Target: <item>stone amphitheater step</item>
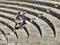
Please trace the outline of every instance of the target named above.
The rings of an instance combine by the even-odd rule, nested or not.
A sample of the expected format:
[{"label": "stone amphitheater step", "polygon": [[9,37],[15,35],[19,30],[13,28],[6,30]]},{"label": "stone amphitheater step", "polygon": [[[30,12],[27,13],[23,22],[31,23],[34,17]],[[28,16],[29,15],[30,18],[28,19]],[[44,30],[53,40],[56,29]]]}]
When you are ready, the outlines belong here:
[{"label": "stone amphitheater step", "polygon": [[[7,45],[7,41],[5,36],[4,35],[2,31],[2,29],[0,29],[0,45],[4,45],[2,44]],[[2,26],[1,22],[0,25]],[[1,28],[1,27],[0,26],[0,28]]]},{"label": "stone amphitheater step", "polygon": [[[59,35],[58,32],[60,32],[59,28],[60,30],[59,26],[60,27],[59,23],[60,25],[60,20],[57,19],[57,18],[50,15],[48,17],[48,14],[43,14],[44,16],[52,22],[55,27],[57,35]],[[57,38],[55,39],[59,41],[58,37],[60,36],[56,36]]]},{"label": "stone amphitheater step", "polygon": [[[16,1],[12,2],[14,1],[8,1],[6,2],[0,2],[0,3],[7,4],[18,5],[25,6],[34,7],[34,4],[35,6],[35,7],[40,5],[29,3],[25,2],[20,2]],[[40,6],[42,6],[41,4]],[[45,7],[47,7],[46,5]],[[44,6],[43,5],[43,7],[44,7]],[[55,9],[55,8],[54,7],[54,9]]]},{"label": "stone amphitheater step", "polygon": [[8,43],[8,39],[4,31],[0,28],[0,32],[2,32],[0,34],[3,34],[7,41]]},{"label": "stone amphitheater step", "polygon": [[[48,35],[44,32],[49,32],[47,33],[52,34],[54,33],[49,33],[50,32],[51,32],[51,30],[47,24],[42,20],[37,17],[32,15],[33,14],[26,14],[26,16],[31,18],[35,18],[35,20],[34,21],[38,24],[42,31],[43,32],[48,36]],[[49,30],[49,31],[47,31],[47,26]],[[42,24],[42,22],[43,22],[43,23]],[[44,29],[44,27],[45,27],[45,28]],[[46,31],[43,31],[44,30]],[[44,34],[43,33],[43,35],[44,35]]]},{"label": "stone amphitheater step", "polygon": [[[60,23],[60,21],[56,18],[48,14],[46,14],[44,13],[43,15],[48,19],[55,25],[56,31],[57,32],[57,35],[59,35],[59,33],[58,32],[60,32],[59,30],[59,27],[58,26],[60,26],[59,23]],[[58,38],[59,36],[57,36],[56,40],[58,40],[59,41],[59,38]],[[53,18],[53,20],[50,19]],[[31,16],[32,17],[32,16]],[[57,25],[58,25],[58,26]]]},{"label": "stone amphitheater step", "polygon": [[[26,39],[25,36],[26,38],[25,32],[23,33],[24,35],[24,39]],[[14,24],[12,21],[11,26]],[[8,13],[2,13],[6,15]],[[19,35],[18,31],[19,32],[18,30],[17,34],[18,32],[18,36]],[[4,18],[3,17],[3,19],[4,19]],[[12,23],[13,23],[13,24],[12,25]],[[21,33],[22,32],[20,32],[20,33]],[[21,38],[22,38],[22,37],[21,36]],[[22,44],[23,44],[23,43],[22,42]]]},{"label": "stone amphitheater step", "polygon": [[[16,16],[14,16],[14,14],[12,19],[12,14],[1,12],[0,11],[0,16],[12,21],[14,21],[14,20]],[[27,31],[28,30],[25,30],[27,33],[29,35]],[[3,14],[4,14],[4,15],[3,16]],[[10,16],[9,17],[9,15],[10,15]],[[10,19],[10,17],[11,17],[11,18]],[[15,23],[14,22],[14,24],[15,24]],[[12,25],[12,24],[11,23],[11,25]],[[13,25],[13,27],[14,27],[14,26]]]},{"label": "stone amphitheater step", "polygon": [[35,11],[34,10],[34,12],[35,12]]},{"label": "stone amphitheater step", "polygon": [[[1,14],[1,13],[0,12],[0,14]],[[6,14],[6,13],[5,12],[5,14]]]},{"label": "stone amphitheater step", "polygon": [[[1,15],[0,16],[2,16],[4,14],[4,15],[8,15],[8,13],[3,13],[4,12],[0,13]],[[11,15],[11,14],[10,13],[10,15]],[[15,17],[15,16],[14,15],[14,17]]]},{"label": "stone amphitheater step", "polygon": [[[5,14],[7,13],[2,13]],[[2,14],[1,12],[0,14]]]},{"label": "stone amphitheater step", "polygon": [[[30,35],[29,42],[28,41],[29,45],[40,45],[40,40],[41,36],[39,35],[39,31],[37,29],[34,25],[27,21],[26,20],[27,24],[28,25],[25,25],[29,31]],[[32,29],[32,27],[33,27],[33,28]]]},{"label": "stone amphitheater step", "polygon": [[[45,44],[43,43],[45,41],[46,44],[46,41],[45,40],[48,40],[48,43],[50,41],[50,42],[54,40],[51,36],[50,34],[53,34],[53,33],[51,33],[51,30],[49,27],[46,23],[44,23],[44,21],[38,19],[37,17],[34,17],[35,16],[29,15],[29,17],[31,17],[31,18],[34,17],[34,18],[37,18],[35,21],[37,22],[39,25],[41,25],[42,31],[43,31],[43,35],[46,34],[45,36],[43,36],[44,38],[42,39],[40,38],[41,41],[40,41],[40,44],[42,45],[42,44]],[[47,37],[50,38],[50,39],[46,39]],[[48,30],[47,30],[47,27],[48,27]],[[47,35],[49,34],[50,36]],[[51,40],[51,39],[53,39]],[[38,22],[37,21],[38,21]],[[45,24],[46,24],[46,25]],[[27,27],[28,27],[28,26]],[[50,30],[50,31],[49,31]],[[35,42],[36,43],[36,42]],[[52,43],[53,44],[53,43]],[[47,45],[47,44],[46,45]]]},{"label": "stone amphitheater step", "polygon": [[[5,4],[17,5],[25,6],[29,7],[27,6],[32,7],[35,7],[40,5],[38,4],[39,5],[30,3],[24,2],[20,2],[16,1],[12,2],[14,1],[7,1],[5,2],[0,2],[2,5],[2,3]],[[49,7],[47,6],[45,6],[45,7]],[[42,6],[41,4],[40,6]],[[35,5],[36,6],[34,6],[34,5]],[[50,8],[51,8],[51,7],[50,6]],[[54,7],[54,9],[55,9],[55,8]],[[43,7],[44,7],[44,6],[43,6]]]},{"label": "stone amphitheater step", "polygon": [[[8,28],[2,28],[6,30],[3,31],[6,33],[10,33],[10,35],[7,35],[8,39],[8,43],[15,43],[16,41],[16,37],[14,33]],[[7,25],[9,21],[8,22],[5,18],[1,18],[0,16],[0,20],[5,21],[7,21]],[[4,26],[4,25],[3,24],[3,26]]]},{"label": "stone amphitheater step", "polygon": [[17,17],[13,15],[8,13],[7,14],[4,12],[0,11],[0,14],[3,15],[4,14],[9,17],[13,18]]},{"label": "stone amphitheater step", "polygon": [[[56,25],[55,29],[57,27],[57,30],[60,22],[58,19],[48,14],[43,14],[44,16],[47,17],[47,19],[49,19],[51,21],[51,18],[56,19],[52,21],[54,25],[54,27]],[[58,23],[54,23],[55,22],[57,21]],[[50,19],[49,18],[50,18]],[[57,25],[58,25],[58,26]],[[59,32],[59,31],[58,32]]]},{"label": "stone amphitheater step", "polygon": [[60,3],[59,2],[47,1],[26,1],[29,3],[38,4],[47,6],[55,8],[60,9],[59,6],[60,8]]},{"label": "stone amphitheater step", "polygon": [[[29,8],[37,9],[47,13],[51,14],[59,19],[60,19],[60,13],[59,12],[60,12],[60,10],[54,8],[48,7],[47,6],[37,5],[37,4],[31,4],[31,3],[24,4],[23,2],[21,5],[20,3],[17,3],[17,5],[20,4],[19,6],[23,6],[24,5],[24,7],[29,7]],[[13,3],[12,5],[14,4],[14,5],[16,5],[16,3],[15,4]],[[11,4],[11,2],[7,4]],[[1,6],[1,7],[4,7],[4,6]],[[7,6],[6,4],[5,6]],[[8,5],[11,6],[11,5]],[[12,8],[12,7],[9,7]],[[25,5],[27,5],[25,6]],[[4,4],[3,4],[4,5]],[[34,5],[35,5],[35,6]],[[16,9],[16,8],[15,9]],[[58,16],[57,16],[58,15]]]},{"label": "stone amphitheater step", "polygon": [[0,14],[2,14],[1,12]]},{"label": "stone amphitheater step", "polygon": [[[51,32],[49,31],[49,32],[48,31],[46,32],[47,34],[48,35],[49,32]],[[51,41],[54,40],[52,37],[49,38],[52,39]],[[45,35],[46,37],[43,38],[46,39],[46,37],[50,37]],[[29,17],[33,17],[33,16],[29,16]],[[46,31],[46,27],[45,27],[45,31]],[[38,19],[36,20],[37,21]],[[53,34],[53,33],[50,33]],[[41,24],[41,22],[40,23]],[[48,41],[48,42],[50,42]],[[41,21],[41,20],[40,21]],[[39,21],[38,21],[39,22]],[[38,23],[39,24],[39,23]],[[44,24],[45,24],[45,23]],[[41,25],[42,26],[42,25]],[[51,29],[50,29],[51,30]],[[47,33],[48,32],[48,33]],[[58,32],[57,33],[58,33]],[[51,35],[50,35],[51,36]],[[58,38],[57,38],[58,39]],[[54,42],[54,41],[53,42]]]},{"label": "stone amphitheater step", "polygon": [[[6,1],[3,3],[8,2],[12,4],[15,3],[26,3],[26,2],[30,3],[43,5],[55,8],[58,8],[59,10],[60,4],[59,2],[50,2],[38,1],[27,1],[23,2],[19,1],[21,2],[15,1]],[[1,3],[2,3],[2,2],[1,1]]]},{"label": "stone amphitheater step", "polygon": [[28,37],[26,35],[26,31],[25,33],[24,29],[19,29],[15,31],[18,33],[18,37],[19,36],[16,44],[19,45],[28,45]]}]

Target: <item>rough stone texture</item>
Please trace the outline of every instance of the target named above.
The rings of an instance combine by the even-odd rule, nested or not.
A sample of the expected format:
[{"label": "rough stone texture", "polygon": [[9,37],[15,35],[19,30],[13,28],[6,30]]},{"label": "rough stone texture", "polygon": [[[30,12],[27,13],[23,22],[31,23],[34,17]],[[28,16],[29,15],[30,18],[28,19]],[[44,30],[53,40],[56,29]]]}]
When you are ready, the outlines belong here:
[{"label": "rough stone texture", "polygon": [[[5,38],[4,35],[0,32],[0,45],[16,45],[17,44],[17,45],[60,45],[60,25],[59,25],[60,24],[60,19],[57,18],[53,16],[51,14],[46,13],[36,9],[35,9],[32,7],[31,9],[30,7],[23,7],[23,6],[13,5],[13,4],[10,4],[8,5],[8,4],[4,4],[2,3],[2,4],[0,4],[0,5],[3,5],[2,7],[0,6],[0,21],[6,22],[7,24],[5,25],[4,24],[0,23],[0,27],[5,32],[8,39],[8,43]],[[16,14],[17,10],[13,8],[13,9],[12,8],[7,8],[10,5],[10,7],[15,7],[15,8],[20,9],[21,8],[29,11],[34,12],[38,14],[38,13],[43,13],[42,16],[46,17],[49,20],[52,22],[52,24],[55,26],[55,29],[56,29],[56,33],[57,34],[56,37],[54,38],[54,35],[52,30],[50,26],[43,20],[41,18],[38,18],[38,17],[34,16],[34,14],[26,13],[26,15],[24,15],[31,18],[37,18],[33,21],[36,22],[39,26],[41,28],[42,31],[42,34],[43,36],[41,37],[40,33],[39,33],[39,29],[35,25],[28,21],[26,21],[27,23],[25,26],[26,26],[27,29],[29,33],[29,39],[26,32],[24,29],[18,29],[18,30],[16,30],[16,32],[18,36],[18,41],[15,34],[11,31],[11,29],[8,27],[6,25],[10,25],[12,28],[14,28],[14,24],[16,24],[12,21],[13,20],[8,18],[9,17],[14,19],[16,16],[15,14],[11,14],[15,12]],[[60,10],[59,9],[55,9],[55,8],[50,7],[50,10],[58,14],[60,14]],[[36,4],[34,4],[34,6],[36,6],[36,7],[48,8],[48,6],[45,7],[43,4],[42,6]],[[11,35],[7,35],[7,33],[11,33]],[[28,3],[26,2],[28,6],[28,4],[30,4],[30,3]],[[31,2],[31,5],[33,5]],[[4,12],[4,10],[7,12]],[[8,12],[10,12],[8,13]],[[42,17],[40,16],[40,17]],[[49,23],[49,21],[48,22]],[[10,2],[11,3],[11,2]],[[14,3],[14,2],[13,3]],[[16,3],[16,2],[15,2]],[[3,6],[4,6],[4,7]],[[3,40],[2,40],[3,39]]]}]

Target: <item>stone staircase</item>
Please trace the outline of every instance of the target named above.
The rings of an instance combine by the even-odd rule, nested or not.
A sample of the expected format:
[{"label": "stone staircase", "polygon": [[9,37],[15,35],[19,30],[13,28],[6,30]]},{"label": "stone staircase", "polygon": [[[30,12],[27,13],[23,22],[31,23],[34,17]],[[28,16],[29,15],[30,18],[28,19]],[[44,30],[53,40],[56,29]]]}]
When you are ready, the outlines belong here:
[{"label": "stone staircase", "polygon": [[[60,7],[59,9],[60,5],[60,4],[56,2],[45,2],[39,1],[41,2],[35,1],[24,1],[26,2],[19,1],[21,2],[17,1],[0,1],[0,45],[59,45],[60,43],[59,44],[60,40],[60,34],[59,36],[60,32],[60,15],[59,11],[60,13]],[[28,22],[30,21],[26,20],[26,24],[27,23],[23,29],[19,29],[15,31],[17,32],[13,32],[13,30],[15,23],[14,18],[15,20],[16,14],[19,10],[27,11],[26,12],[25,16],[28,18],[34,18],[36,19],[32,22]]]}]

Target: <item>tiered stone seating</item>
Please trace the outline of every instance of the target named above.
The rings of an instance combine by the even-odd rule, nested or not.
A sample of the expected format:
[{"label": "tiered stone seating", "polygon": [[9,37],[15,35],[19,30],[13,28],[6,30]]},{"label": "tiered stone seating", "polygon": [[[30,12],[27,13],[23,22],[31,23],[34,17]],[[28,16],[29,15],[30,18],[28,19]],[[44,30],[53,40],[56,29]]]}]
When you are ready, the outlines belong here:
[{"label": "tiered stone seating", "polygon": [[[1,28],[0,31],[0,44],[2,45],[3,44],[7,45],[8,38],[7,37],[5,33]],[[1,27],[3,24],[0,23]],[[4,43],[4,41],[5,41],[5,42]]]},{"label": "tiered stone seating", "polygon": [[59,6],[60,8],[60,3],[59,2],[47,1],[26,1],[28,2],[36,4],[39,4],[51,7],[60,9]]},{"label": "tiered stone seating", "polygon": [[[42,3],[44,2],[38,2],[41,4],[39,4],[36,2],[27,2],[29,1],[25,2],[11,1],[3,1],[5,2],[0,2],[0,23],[4,24],[2,25],[5,26],[3,25],[7,26],[6,31],[5,28],[2,28],[3,30],[6,34],[5,38],[7,35],[8,40],[7,45],[30,45],[28,44],[33,45],[49,45],[47,44],[52,45],[60,45],[58,44],[60,40],[60,38],[59,40],[60,36],[59,36],[60,30],[59,32],[60,26],[59,28],[60,24],[59,26],[60,22],[60,15],[59,11],[60,13],[59,7],[59,3],[54,4],[56,3],[52,2],[54,3],[46,2]],[[25,21],[28,23],[24,26],[26,27],[23,29],[16,30],[16,33],[13,32],[13,29],[15,24],[14,20],[16,16],[16,13],[19,11],[17,10],[22,10],[27,12],[25,16],[29,18],[34,18],[36,19],[32,22],[27,21],[29,20]],[[58,4],[58,7],[55,7],[56,4]],[[10,34],[12,35],[9,35]]]},{"label": "tiered stone seating", "polygon": [[[60,16],[59,13],[58,14],[59,10],[55,8],[52,8],[47,6],[42,6],[43,5],[31,4],[31,3],[26,3],[26,2],[24,3],[22,2],[22,5],[21,2],[20,3],[19,2],[14,2],[15,4],[13,4],[13,2],[11,2],[12,3],[12,5],[19,5],[19,6],[23,6],[23,7],[30,7],[30,8],[37,9],[47,13],[52,14],[54,16],[60,19],[59,15]],[[9,4],[11,3],[9,1],[7,2]],[[47,10],[49,10],[47,11]],[[6,3],[6,2],[5,2]],[[20,5],[19,4],[20,4]],[[48,12],[49,11],[49,12]],[[58,15],[58,16],[57,16]]]}]

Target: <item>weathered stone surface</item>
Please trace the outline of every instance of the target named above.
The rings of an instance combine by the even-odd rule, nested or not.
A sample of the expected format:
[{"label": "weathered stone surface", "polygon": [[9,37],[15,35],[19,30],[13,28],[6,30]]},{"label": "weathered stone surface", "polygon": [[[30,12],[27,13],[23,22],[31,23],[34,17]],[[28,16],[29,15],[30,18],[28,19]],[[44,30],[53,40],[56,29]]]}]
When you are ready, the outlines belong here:
[{"label": "weathered stone surface", "polygon": [[[0,5],[0,28],[5,32],[8,39],[8,43],[4,35],[3,34],[5,33],[0,32],[0,45],[17,45],[15,44],[20,45],[60,45],[60,24],[59,26],[60,22],[60,19],[56,18],[58,17],[53,16],[53,13],[52,16],[49,12],[49,14],[37,9],[32,8],[34,7],[30,8],[29,6],[24,6],[26,7],[19,5],[19,6],[17,5],[13,5],[13,4],[12,5],[10,1],[9,4],[10,2],[9,6],[8,4],[5,4],[1,3]],[[11,28],[11,27],[14,28],[15,22],[11,20],[15,20],[13,19],[17,16],[13,13],[15,13],[19,10],[17,9],[21,9],[19,8],[27,10],[27,12],[25,16],[29,17],[30,18],[37,18],[33,21],[36,23],[32,23],[28,21],[25,22],[28,24],[25,25],[29,33],[29,39],[27,33],[24,29],[20,29],[16,30],[17,36],[18,34],[18,39],[16,38],[16,34],[14,34],[14,33]],[[42,9],[45,8],[51,8],[48,10],[52,10],[51,11],[56,13],[59,14],[60,14],[60,11],[57,7],[57,9],[47,6],[35,4],[30,3],[32,4],[25,2],[23,3],[27,3],[25,4],[30,5],[42,8]],[[54,35],[53,30],[55,28],[56,33],[56,37],[54,39]],[[34,13],[39,14],[37,13],[44,13],[42,15],[40,14],[40,19],[37,14],[36,16]],[[41,34],[39,31],[39,29],[40,27],[42,32],[42,37],[41,37],[40,33]],[[5,24],[1,22],[5,22],[7,24],[3,25]],[[15,7],[16,9],[13,8],[13,9],[10,7]],[[21,3],[18,2],[17,1],[18,4],[22,3],[20,2]],[[48,19],[47,20],[45,19],[44,18],[44,17]],[[6,26],[9,25],[10,25],[10,27]],[[53,26],[55,27],[53,29],[52,25]],[[4,6],[1,7],[2,4]],[[12,3],[14,3],[17,3],[15,2],[13,2]],[[52,23],[53,25],[50,24]],[[7,12],[4,12],[5,11]],[[48,20],[50,21],[47,21]],[[39,25],[39,28],[38,27]]]}]

